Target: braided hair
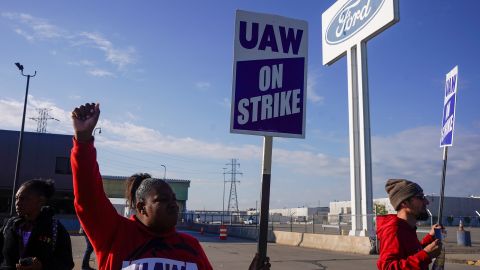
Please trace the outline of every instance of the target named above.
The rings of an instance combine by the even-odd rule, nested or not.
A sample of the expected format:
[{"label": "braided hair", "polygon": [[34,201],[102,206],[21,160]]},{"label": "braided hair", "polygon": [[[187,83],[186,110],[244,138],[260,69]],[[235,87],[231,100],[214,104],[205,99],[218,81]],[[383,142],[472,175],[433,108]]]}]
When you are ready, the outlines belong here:
[{"label": "braided hair", "polygon": [[145,202],[146,197],[147,197],[151,190],[158,186],[162,186],[164,185],[169,186],[164,180],[155,178],[148,178],[143,180],[140,185],[137,189],[135,195],[137,201],[140,202]]},{"label": "braided hair", "polygon": [[144,180],[148,178],[151,178],[151,175],[147,173],[136,173],[129,177],[126,181],[125,197],[127,200],[127,206],[131,209],[135,209],[136,199],[136,192],[138,188],[143,181]]}]

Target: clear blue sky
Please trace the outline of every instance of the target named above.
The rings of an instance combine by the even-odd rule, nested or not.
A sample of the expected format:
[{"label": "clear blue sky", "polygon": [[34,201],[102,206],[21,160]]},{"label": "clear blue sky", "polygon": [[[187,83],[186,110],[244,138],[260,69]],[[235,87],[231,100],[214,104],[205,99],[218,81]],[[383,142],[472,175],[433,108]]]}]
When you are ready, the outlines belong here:
[{"label": "clear blue sky", "polygon": [[[87,102],[101,102],[101,134],[97,136],[99,162],[102,174],[123,175],[146,171],[163,178],[163,163],[167,168],[167,178],[191,179],[188,209],[222,209],[223,169],[231,158],[237,158],[240,164],[237,191],[240,209],[254,207],[260,193],[262,152],[262,136],[229,134],[235,9],[274,14],[305,20],[309,23],[308,93],[306,139],[274,138],[271,196],[271,208],[326,205],[333,200],[350,200],[346,58],[329,67],[322,66],[321,29],[321,14],[336,1],[242,1],[5,1],[0,3],[0,129],[20,130],[25,82],[13,63],[21,62],[27,73],[39,72],[31,81],[27,117],[36,117],[35,108],[51,108],[50,114],[61,121],[48,122],[48,132],[72,134],[69,113],[75,106]],[[454,144],[450,149],[447,173],[446,194],[450,196],[480,195],[480,67],[480,23],[478,19],[479,1],[454,2],[445,0],[411,1],[400,0],[400,22],[368,42],[368,69],[369,73],[374,197],[385,197],[384,184],[387,178],[402,177],[416,181],[424,187],[426,193],[439,193],[442,151],[439,146],[445,76],[455,65],[460,66]],[[36,122],[27,119],[27,130],[35,130]]]}]

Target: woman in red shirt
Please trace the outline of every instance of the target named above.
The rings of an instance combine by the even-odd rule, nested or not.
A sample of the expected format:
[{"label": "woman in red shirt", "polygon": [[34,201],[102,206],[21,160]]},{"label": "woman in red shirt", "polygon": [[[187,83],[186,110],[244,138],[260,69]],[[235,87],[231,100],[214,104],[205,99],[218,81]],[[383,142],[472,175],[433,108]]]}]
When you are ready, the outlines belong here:
[{"label": "woman in red shirt", "polygon": [[75,200],[74,205],[81,224],[92,243],[98,260],[98,265],[100,270],[121,269],[146,269],[211,270],[212,266],[197,239],[189,235],[176,231],[175,227],[178,217],[178,208],[175,195],[170,186],[162,180],[149,178],[142,181],[135,193],[135,205],[137,214],[130,218],[126,218],[118,214],[104,193],[101,177],[96,159],[96,151],[94,147],[94,139],[92,135],[100,114],[99,104],[84,104],[72,112],[73,125],[75,133],[71,155],[71,160]]}]

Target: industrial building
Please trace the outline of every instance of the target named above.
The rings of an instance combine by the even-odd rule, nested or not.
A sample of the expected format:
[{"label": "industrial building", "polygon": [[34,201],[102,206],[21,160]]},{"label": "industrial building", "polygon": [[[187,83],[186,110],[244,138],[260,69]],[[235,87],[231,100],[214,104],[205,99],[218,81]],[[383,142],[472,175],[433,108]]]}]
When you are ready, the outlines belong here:
[{"label": "industrial building", "polygon": [[327,217],[329,212],[329,207],[297,207],[295,208],[290,208],[272,209],[268,210],[272,220],[280,222],[287,221],[303,222],[310,221],[315,218],[317,223],[319,221],[318,217]]},{"label": "industrial building", "polygon": [[[33,179],[51,179],[55,181],[56,193],[51,201],[52,207],[53,205],[59,214],[70,215],[75,215],[73,204],[73,197],[72,174],[70,164],[70,153],[72,146],[72,135],[67,135],[31,132],[24,132],[23,139],[23,149],[19,178],[17,181],[17,188],[24,182]],[[3,164],[0,168],[0,215],[4,216],[9,214],[12,192],[12,187],[14,179],[19,137],[19,131],[4,130],[0,130],[0,164]],[[108,198],[124,198],[125,184],[125,180],[128,176],[102,176],[104,189]],[[171,186],[177,197],[177,201],[181,211],[185,211],[188,198],[188,189],[190,185],[190,180],[165,179]]]},{"label": "industrial building", "polygon": [[[24,182],[31,179],[51,179],[55,181],[55,186],[57,191],[52,201],[59,213],[64,214],[74,214],[73,203],[72,178],[70,164],[70,151],[72,147],[72,135],[65,135],[29,132],[24,132],[23,139],[23,147],[19,178],[17,181],[17,188]],[[12,187],[15,175],[15,171],[17,156],[19,137],[19,131],[0,130],[0,164],[3,164],[0,168],[0,213],[8,213],[10,209],[10,204],[12,193]]]}]

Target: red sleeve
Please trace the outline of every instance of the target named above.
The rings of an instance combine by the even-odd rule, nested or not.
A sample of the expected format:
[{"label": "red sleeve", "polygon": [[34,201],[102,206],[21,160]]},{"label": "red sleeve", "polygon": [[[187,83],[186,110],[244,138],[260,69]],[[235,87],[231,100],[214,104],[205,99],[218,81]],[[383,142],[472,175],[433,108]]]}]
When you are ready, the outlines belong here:
[{"label": "red sleeve", "polygon": [[106,196],[103,187],[102,180],[96,158],[96,151],[92,140],[88,142],[79,142],[73,138],[73,147],[71,153],[71,164],[73,177],[74,201],[74,207],[84,230],[96,251],[108,250],[118,227],[121,218],[116,211]]},{"label": "red sleeve", "polygon": [[386,228],[382,234],[380,256],[377,265],[378,269],[383,270],[387,270],[418,269],[422,269],[422,265],[427,265],[431,263],[431,258],[423,249],[414,254],[405,258],[404,252],[401,248],[401,240],[395,227],[390,228]]},{"label": "red sleeve", "polygon": [[421,243],[422,247],[424,247],[431,243],[435,240],[435,237],[430,235],[428,232],[427,235],[422,239]]}]

